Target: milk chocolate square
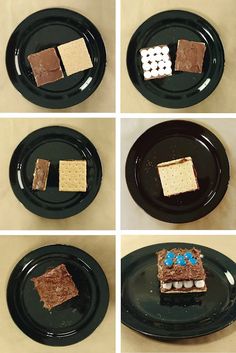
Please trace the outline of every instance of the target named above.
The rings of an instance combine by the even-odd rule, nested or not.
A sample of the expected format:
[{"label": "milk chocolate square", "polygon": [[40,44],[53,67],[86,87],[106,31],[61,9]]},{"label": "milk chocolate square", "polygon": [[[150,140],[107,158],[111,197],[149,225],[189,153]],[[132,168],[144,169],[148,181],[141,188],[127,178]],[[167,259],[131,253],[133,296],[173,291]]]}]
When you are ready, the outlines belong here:
[{"label": "milk chocolate square", "polygon": [[37,159],[36,162],[34,171],[33,176],[32,190],[36,190],[45,191],[47,186],[47,182],[49,171],[50,165],[50,161],[42,159]]},{"label": "milk chocolate square", "polygon": [[43,307],[49,310],[61,304],[78,295],[80,293],[76,287],[74,282],[65,265],[61,263],[61,265],[47,271],[43,275],[36,277],[32,278],[35,288],[40,296],[40,300],[44,303]]},{"label": "milk chocolate square", "polygon": [[204,59],[206,48],[205,43],[191,41],[185,40],[179,40],[178,43],[176,56],[175,67],[175,71],[180,71],[194,73],[202,73]]},{"label": "milk chocolate square", "polygon": [[45,50],[32,54],[28,56],[28,60],[31,66],[36,83],[38,87],[42,86],[46,84],[54,82],[63,78],[64,76],[61,68],[60,61],[59,57],[58,57],[55,49],[54,48],[50,48]]}]

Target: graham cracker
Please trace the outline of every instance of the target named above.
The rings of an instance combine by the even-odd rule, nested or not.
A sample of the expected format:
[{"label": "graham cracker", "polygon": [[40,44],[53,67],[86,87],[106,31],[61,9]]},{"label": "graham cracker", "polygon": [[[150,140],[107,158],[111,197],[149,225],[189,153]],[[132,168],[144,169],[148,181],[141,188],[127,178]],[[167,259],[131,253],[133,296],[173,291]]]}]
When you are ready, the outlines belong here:
[{"label": "graham cracker", "polygon": [[187,192],[194,191],[199,189],[199,187],[193,163],[191,157],[187,157],[158,164],[157,167],[160,178],[164,196],[172,196]]},{"label": "graham cracker", "polygon": [[70,192],[86,192],[87,188],[87,164],[86,160],[75,160],[71,161],[65,160],[61,161],[59,161],[59,191]]},{"label": "graham cracker", "polygon": [[58,48],[64,67],[67,75],[69,76],[73,74],[90,68],[94,66],[93,65],[84,39],[85,38],[81,38],[58,46]]}]

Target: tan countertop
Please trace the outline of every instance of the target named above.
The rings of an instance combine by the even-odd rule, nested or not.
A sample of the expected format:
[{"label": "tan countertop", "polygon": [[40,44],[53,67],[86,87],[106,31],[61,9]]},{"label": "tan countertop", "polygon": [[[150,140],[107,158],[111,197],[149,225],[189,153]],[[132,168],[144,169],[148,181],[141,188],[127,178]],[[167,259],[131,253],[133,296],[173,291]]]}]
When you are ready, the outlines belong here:
[{"label": "tan countertop", "polygon": [[[121,15],[122,18],[121,25],[121,98],[122,112],[136,113],[187,112],[236,112],[236,102],[233,94],[236,81],[236,68],[234,62],[234,55],[236,48],[236,41],[235,43],[236,31],[235,21],[236,13],[236,5],[235,0],[207,0],[161,0],[157,1],[153,0],[122,0]],[[150,102],[139,93],[133,85],[128,75],[126,64],[126,51],[131,37],[138,27],[147,19],[154,14],[171,9],[176,9],[185,10],[196,13],[208,20],[215,28],[221,37],[224,46],[226,61],[224,74],[219,85],[213,93],[206,99],[197,105],[179,110],[160,107]]]},{"label": "tan countertop", "polygon": [[128,190],[125,178],[125,162],[130,149],[139,136],[150,127],[163,121],[163,119],[152,119],[148,118],[142,119],[132,119],[123,118],[121,124],[121,199],[121,211],[122,229],[148,229],[153,230],[157,229],[166,230],[170,229],[174,230],[189,229],[236,229],[236,220],[235,215],[236,201],[235,197],[236,189],[236,146],[235,135],[236,123],[235,119],[188,119],[187,117],[184,119],[203,125],[214,133],[220,140],[223,144],[226,150],[230,165],[230,172],[231,176],[228,189],[223,199],[217,207],[210,213],[206,216],[194,222],[182,224],[173,224],[163,222],[151,217],[142,209],[138,206],[132,198]]},{"label": "tan countertop", "polygon": [[[48,8],[57,7],[66,8],[80,13],[92,21],[98,29],[102,36],[105,44],[107,55],[107,65],[104,77],[101,83],[95,92],[87,99],[78,105],[65,109],[60,109],[60,112],[114,112],[115,108],[115,0],[101,0],[97,1],[91,0],[43,0],[45,1],[37,0],[32,1],[16,0],[1,1],[0,23],[4,24],[1,29],[0,38],[1,45],[0,48],[0,89],[2,94],[0,96],[0,112],[46,112],[51,110],[35,105],[24,98],[14,87],[8,77],[5,65],[5,54],[7,43],[12,33],[18,24],[31,14],[39,10]],[[55,113],[55,110],[50,111]]]},{"label": "tan countertop", "polygon": [[[51,352],[84,353],[93,353],[96,346],[96,353],[102,353],[107,352],[111,353],[115,352],[115,268],[114,264],[115,254],[115,239],[111,236],[76,236],[72,237],[28,236],[16,236],[14,237],[0,236],[0,245],[1,249],[5,249],[9,248],[9,242],[11,245],[11,251],[3,251],[0,258],[1,279],[0,286],[1,318],[0,329],[1,329],[0,342],[0,351],[4,353],[47,353]],[[17,262],[29,252],[40,247],[52,244],[65,244],[75,246],[89,253],[100,265],[105,273],[108,281],[110,293],[110,300],[107,312],[102,322],[92,334],[84,340],[76,344],[65,347],[53,347],[42,345],[27,337],[14,323],[9,313],[6,301],[6,291],[8,280],[13,269]]]},{"label": "tan countertop", "polygon": [[[1,200],[0,207],[0,229],[12,229],[23,230],[60,229],[71,230],[75,229],[106,230],[114,229],[115,225],[115,151],[115,123],[114,119],[91,119],[87,118],[79,119],[58,119],[54,118],[40,119],[21,119],[17,118],[15,119],[0,119],[0,157],[1,172],[0,175],[0,196]],[[19,143],[30,133],[39,128],[53,125],[57,125],[69,127],[80,132],[90,139],[95,146],[101,159],[103,170],[103,177],[101,187],[94,201],[81,213],[69,218],[58,220],[48,219],[37,216],[25,209],[15,196],[11,188],[9,180],[9,165],[12,154]]]},{"label": "tan countertop", "polygon": [[[122,329],[121,333],[122,337],[122,353],[153,353],[151,352],[165,353],[190,352],[194,353],[201,352],[205,353],[210,352],[214,353],[219,352],[236,352],[236,323],[234,323],[226,328],[210,335],[194,339],[180,340],[169,343],[152,339],[138,333],[122,325]],[[139,236],[122,236],[122,257],[135,250],[149,245],[166,242],[177,242],[175,241],[194,243],[213,248],[221,252],[236,262],[236,255],[235,251],[236,243],[236,236],[209,236],[203,235],[191,236],[189,235],[180,237],[176,235],[172,236],[153,236],[141,235]]]}]

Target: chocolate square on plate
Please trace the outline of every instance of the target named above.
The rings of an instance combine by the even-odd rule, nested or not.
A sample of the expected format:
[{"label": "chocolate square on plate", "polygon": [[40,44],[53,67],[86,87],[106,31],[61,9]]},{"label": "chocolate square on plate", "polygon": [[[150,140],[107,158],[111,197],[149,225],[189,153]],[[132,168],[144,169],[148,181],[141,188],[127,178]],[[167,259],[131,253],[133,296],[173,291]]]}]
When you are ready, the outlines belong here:
[{"label": "chocolate square on plate", "polygon": [[175,69],[176,71],[180,71],[194,73],[202,73],[204,59],[206,48],[205,43],[199,42],[190,41],[182,39],[178,41],[176,57],[175,65]]}]

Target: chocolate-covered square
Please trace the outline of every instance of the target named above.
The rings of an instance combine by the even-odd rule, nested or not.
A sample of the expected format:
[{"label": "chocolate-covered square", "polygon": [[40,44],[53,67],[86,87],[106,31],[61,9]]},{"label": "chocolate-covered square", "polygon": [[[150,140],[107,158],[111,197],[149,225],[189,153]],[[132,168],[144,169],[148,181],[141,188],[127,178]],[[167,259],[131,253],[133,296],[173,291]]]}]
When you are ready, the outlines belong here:
[{"label": "chocolate-covered square", "polygon": [[178,42],[176,57],[175,66],[175,71],[180,71],[194,73],[202,73],[203,67],[204,58],[206,49],[205,43],[190,41],[181,39]]}]

